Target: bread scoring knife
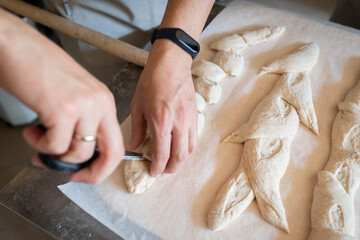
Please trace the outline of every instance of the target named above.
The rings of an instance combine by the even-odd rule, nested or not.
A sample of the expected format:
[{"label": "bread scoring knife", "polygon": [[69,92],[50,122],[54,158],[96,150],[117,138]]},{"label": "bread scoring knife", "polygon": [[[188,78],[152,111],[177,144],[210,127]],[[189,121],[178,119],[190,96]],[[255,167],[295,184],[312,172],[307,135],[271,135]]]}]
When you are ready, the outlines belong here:
[{"label": "bread scoring knife", "polygon": [[[53,156],[48,154],[40,153],[38,154],[39,158],[44,165],[51,169],[62,172],[69,173],[76,172],[86,167],[90,166],[93,161],[99,156],[99,152],[97,147],[95,147],[94,153],[92,157],[88,160],[82,163],[70,163],[59,160]],[[125,151],[125,154],[122,159],[125,160],[146,160],[146,158],[141,153],[137,153],[128,151]]]}]

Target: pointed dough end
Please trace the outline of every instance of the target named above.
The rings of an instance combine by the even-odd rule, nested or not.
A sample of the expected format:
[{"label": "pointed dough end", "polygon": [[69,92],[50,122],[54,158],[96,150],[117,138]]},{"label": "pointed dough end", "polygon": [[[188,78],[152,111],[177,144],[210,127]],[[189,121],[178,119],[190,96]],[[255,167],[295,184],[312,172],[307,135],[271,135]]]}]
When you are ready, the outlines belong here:
[{"label": "pointed dough end", "polygon": [[266,220],[274,226],[282,230],[287,233],[291,233],[290,232],[287,221],[286,219],[279,219],[281,218],[276,219],[272,219],[272,222],[271,220],[264,217]]},{"label": "pointed dough end", "polygon": [[275,221],[270,222],[268,219],[267,219],[272,225],[286,232],[286,233],[290,233],[290,232],[287,221],[285,220],[287,219],[280,220],[282,219],[277,219],[279,220],[275,222]]},{"label": "pointed dough end", "polygon": [[310,129],[318,136],[319,136],[319,130],[317,125],[314,125],[313,127],[312,125]]},{"label": "pointed dough end", "polygon": [[211,216],[209,213],[208,220],[208,226],[210,230],[214,231],[218,231],[224,228],[226,226],[221,226],[223,225],[219,224],[218,217],[215,216]]},{"label": "pointed dough end", "polygon": [[285,222],[287,223],[281,226],[278,227],[287,233],[291,233],[290,232],[287,222]]}]

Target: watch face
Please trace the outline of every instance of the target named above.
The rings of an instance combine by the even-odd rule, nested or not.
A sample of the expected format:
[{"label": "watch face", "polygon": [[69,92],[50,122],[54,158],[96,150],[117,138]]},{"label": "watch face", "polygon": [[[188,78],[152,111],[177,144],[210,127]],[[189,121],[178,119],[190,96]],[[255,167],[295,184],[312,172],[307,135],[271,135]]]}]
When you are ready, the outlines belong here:
[{"label": "watch face", "polygon": [[197,42],[189,36],[183,31],[181,29],[177,29],[177,31],[175,33],[176,38],[181,42],[190,50],[195,53],[198,53],[200,49],[199,50],[199,46]]}]

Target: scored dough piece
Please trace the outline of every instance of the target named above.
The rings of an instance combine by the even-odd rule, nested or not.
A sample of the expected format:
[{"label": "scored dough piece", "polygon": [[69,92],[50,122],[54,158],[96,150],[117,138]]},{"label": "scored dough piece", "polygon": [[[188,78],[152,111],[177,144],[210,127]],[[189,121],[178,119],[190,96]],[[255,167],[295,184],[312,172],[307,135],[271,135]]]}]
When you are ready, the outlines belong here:
[{"label": "scored dough piece", "polygon": [[253,46],[262,43],[266,42],[270,40],[275,39],[279,37],[285,32],[286,28],[282,26],[270,26],[272,27],[267,27],[261,28],[256,30],[243,32],[243,33],[239,35],[244,39],[249,46]]},{"label": "scored dough piece", "polygon": [[194,85],[195,91],[201,95],[205,99],[208,104],[212,104],[216,103],[220,100],[222,91],[222,89],[218,84],[208,80],[203,77],[199,77],[194,80]]},{"label": "scored dough piece", "polygon": [[242,143],[250,139],[263,138],[271,138],[275,136],[281,138],[295,135],[298,129],[299,119],[296,110],[289,104],[281,98],[281,96],[275,94],[275,87],[272,92],[262,100],[252,113],[248,122],[242,125],[223,141],[225,143]]},{"label": "scored dough piece", "polygon": [[280,181],[286,170],[290,155],[290,148],[291,142],[298,129],[300,119],[307,126],[317,133],[317,122],[312,100],[311,88],[308,77],[306,73],[285,73],[279,79],[273,89],[260,103],[253,112],[248,122],[232,133],[224,142],[240,143],[245,142],[242,159],[242,163],[251,186],[254,192],[262,216],[273,225],[287,232],[289,231],[286,219],[285,210],[281,200],[279,189]]},{"label": "scored dough piece", "polygon": [[293,136],[291,136],[284,138],[259,138],[246,141],[244,146],[243,161],[245,171],[249,179],[252,188],[255,194],[257,203],[260,209],[261,214],[263,218],[275,226],[287,232],[289,232],[288,224],[286,218],[285,210],[282,202],[279,189],[280,181],[286,170],[289,160],[290,147]]},{"label": "scored dough piece", "polygon": [[234,76],[239,76],[241,73],[243,69],[244,65],[244,60],[243,56],[233,54],[228,52],[222,51],[218,51],[215,55],[213,59],[213,62],[218,65],[228,74]]},{"label": "scored dough piece", "polygon": [[151,162],[146,160],[126,160],[124,170],[125,182],[130,193],[139,194],[145,192],[154,182],[156,178],[151,176],[150,173],[150,168]]},{"label": "scored dough piece", "polygon": [[213,82],[217,83],[219,82],[226,77],[227,74],[223,71],[221,67],[220,67],[214,63],[205,60],[201,60],[201,61],[193,65],[192,70],[191,70],[193,75],[200,77],[203,77]]},{"label": "scored dough piece", "polygon": [[[280,95],[289,103],[295,107],[302,123],[310,129],[317,135],[319,135],[319,133],[316,114],[314,108],[312,98],[312,94],[310,80],[308,73],[285,73],[282,74],[275,87],[276,94]],[[286,88],[282,87],[284,86],[289,86]]]},{"label": "scored dough piece", "polygon": [[308,43],[295,50],[295,51],[281,58],[271,62],[262,67],[262,70],[259,75],[270,73],[275,73],[280,74],[288,72],[293,72],[297,73],[302,72],[309,72],[317,62],[319,55],[319,46],[315,43]]},{"label": "scored dough piece", "polygon": [[332,239],[342,240],[349,239],[354,239],[354,208],[353,199],[347,194],[339,181],[334,175],[327,171],[322,171],[318,173],[318,183],[314,189],[313,202],[311,210],[311,226],[312,230],[309,239],[313,240]]},{"label": "scored dough piece", "polygon": [[201,133],[204,126],[205,119],[203,114],[199,112],[198,113],[198,135],[200,136]]},{"label": "scored dough piece", "polygon": [[331,153],[330,158],[324,170],[318,173],[318,184],[315,186],[311,214],[311,229],[310,240],[319,239],[319,240],[328,239],[354,239],[355,231],[354,202],[354,196],[360,184],[360,80],[357,85],[347,95],[343,103],[338,104],[339,110],[334,122],[332,130],[332,136]]},{"label": "scored dough piece", "polygon": [[289,231],[284,208],[281,199],[279,189],[280,180],[284,174],[288,164],[291,141],[297,131],[299,123],[299,119],[294,107],[282,99],[279,95],[275,94],[276,88],[256,107],[252,114],[249,121],[237,130],[229,137],[224,142],[229,142],[240,143],[245,141],[242,160],[244,167],[252,188],[255,194],[262,216],[273,225],[287,232]]},{"label": "scored dough piece", "polygon": [[274,87],[273,91],[258,105],[252,114],[249,121],[237,130],[229,137],[224,142],[240,143],[245,141],[242,160],[244,167],[252,188],[255,194],[262,216],[273,225],[289,233],[289,231],[284,208],[281,199],[279,189],[280,181],[285,172],[289,160],[290,144],[298,129],[299,122],[299,118],[294,107],[285,101],[280,96],[276,94],[278,88]]},{"label": "scored dough piece", "polygon": [[254,198],[254,194],[250,185],[249,181],[241,163],[239,167],[226,182],[222,187],[218,193],[214,202],[209,212],[207,220],[208,226],[211,230],[216,231],[223,229],[240,216],[243,211],[250,205]]},{"label": "scored dough piece", "polygon": [[148,135],[144,140],[141,147],[141,151],[145,157],[149,160],[126,160],[125,163],[124,174],[125,178],[125,182],[130,193],[139,194],[145,192],[154,182],[156,178],[150,175],[151,156],[152,142],[152,138]]},{"label": "scored dough piece", "polygon": [[200,94],[196,92],[195,94],[196,100],[197,111],[201,113],[202,112],[203,112],[206,106],[206,101]]},{"label": "scored dough piece", "polygon": [[234,34],[227,36],[216,41],[210,44],[210,48],[219,51],[223,51],[231,53],[236,55],[240,55],[241,51],[249,46],[244,40],[242,37],[237,34],[234,33]]}]

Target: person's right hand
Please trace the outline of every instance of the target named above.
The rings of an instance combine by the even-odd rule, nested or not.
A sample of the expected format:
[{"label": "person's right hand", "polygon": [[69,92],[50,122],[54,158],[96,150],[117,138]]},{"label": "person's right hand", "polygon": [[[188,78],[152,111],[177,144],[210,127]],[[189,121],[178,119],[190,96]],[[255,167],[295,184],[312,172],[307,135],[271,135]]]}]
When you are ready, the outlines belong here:
[{"label": "person's right hand", "polygon": [[[47,131],[43,132],[35,127],[29,127],[24,130],[24,137],[29,144],[39,152],[54,155],[63,161],[74,163],[84,162],[92,156],[96,142],[86,142],[74,139],[74,134],[85,136],[95,136],[100,155],[90,166],[75,173],[70,176],[70,180],[94,183],[100,181],[109,176],[119,163],[124,153],[123,141],[119,124],[116,115],[116,109],[113,96],[106,86],[92,76],[62,50],[19,19],[0,9],[0,85],[6,90],[13,94],[37,113],[42,124],[46,127]],[[34,164],[42,164],[36,154],[33,158]]]}]

